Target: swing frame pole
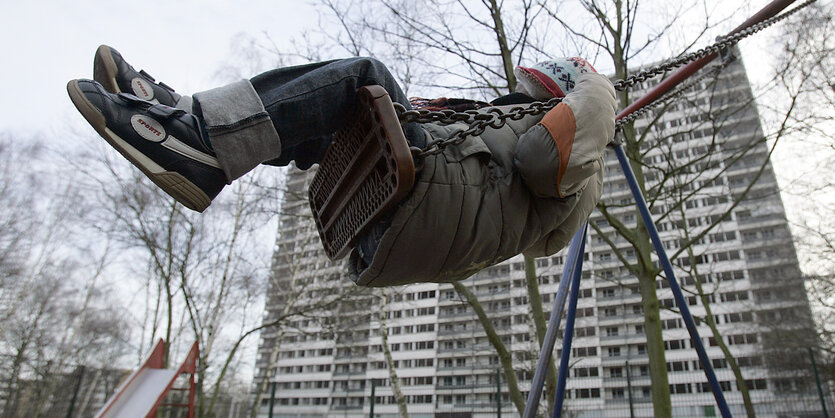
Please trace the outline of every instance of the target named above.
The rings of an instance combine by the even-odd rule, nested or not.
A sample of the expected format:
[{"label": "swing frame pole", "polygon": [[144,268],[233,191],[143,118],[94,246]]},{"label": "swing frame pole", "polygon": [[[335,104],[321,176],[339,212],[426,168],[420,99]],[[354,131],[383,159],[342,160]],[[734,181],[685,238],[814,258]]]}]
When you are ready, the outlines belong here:
[{"label": "swing frame pole", "polygon": [[679,310],[691,338],[691,342],[696,350],[722,416],[726,418],[731,417],[730,411],[709,359],[686,300],[675,276],[672,265],[667,255],[645,200],[636,180],[635,174],[632,170],[622,146],[618,144],[614,149],[636,203],[638,209],[664,271]]},{"label": "swing frame pole", "polygon": [[574,328],[579,292],[580,282],[582,274],[583,258],[582,254],[584,253],[588,226],[587,221],[581,228],[582,237],[579,247],[579,255],[576,259],[571,282],[571,292],[566,319],[561,358],[558,374],[557,388],[555,396],[554,409],[552,415],[553,418],[560,418],[563,405],[569,366],[569,361],[573,337]]},{"label": "swing frame pole", "polygon": [[[731,417],[730,411],[709,359],[693,318],[676,278],[670,261],[662,244],[661,240],[635,176],[629,163],[621,143],[615,143],[614,149],[636,203],[638,209],[664,271],[673,294],[700,360],[706,376],[714,394],[715,399],[723,417]],[[646,94],[631,104],[616,116],[617,121],[658,99],[719,56],[719,53],[712,53],[686,65],[661,82]],[[728,36],[775,16],[796,0],[774,0],[730,32]]]},{"label": "swing frame pole", "polygon": [[534,418],[536,414],[548,368],[555,344],[562,312],[565,306],[569,289],[570,279],[575,273],[581,275],[582,271],[576,272],[578,259],[581,269],[587,222],[575,234],[570,244],[563,271],[543,342],[534,376],[532,380],[524,412],[522,418]]},{"label": "swing frame pole", "polygon": [[[675,277],[672,266],[661,241],[639,186],[621,144],[616,142],[613,146],[652,242],[664,270],[680,311],[705,372],[723,417],[732,417],[724,397],[686,301]],[[540,353],[540,355],[523,416],[523,418],[530,418],[535,415],[556,338],[562,310],[565,306],[569,275],[579,277],[582,273],[582,253],[584,248],[588,221],[572,239],[557,296]],[[615,117],[619,120],[658,99],[719,56],[719,53],[711,53],[684,66],[665,79],[643,96],[628,106]],[[733,34],[775,16],[796,0],[774,0],[731,31],[729,35]],[[563,349],[558,381],[558,390],[553,417],[559,417],[567,374],[563,362],[567,362],[569,350]],[[565,342],[570,349],[570,335],[567,328]],[[572,319],[572,332],[574,312],[569,308],[568,316]]]}]

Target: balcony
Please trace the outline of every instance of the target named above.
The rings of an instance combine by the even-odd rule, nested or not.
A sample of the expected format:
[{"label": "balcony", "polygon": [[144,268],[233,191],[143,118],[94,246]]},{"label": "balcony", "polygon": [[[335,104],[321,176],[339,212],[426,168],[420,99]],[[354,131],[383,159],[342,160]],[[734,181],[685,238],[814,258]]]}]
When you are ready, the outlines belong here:
[{"label": "balcony", "polygon": [[643,342],[646,338],[645,334],[641,333],[631,333],[629,334],[610,335],[600,337],[600,341],[601,345],[606,345],[606,343],[621,342],[626,343],[639,342],[637,341]]},{"label": "balcony", "polygon": [[333,410],[343,411],[352,410],[359,410],[363,409],[364,405],[334,405],[330,408]]},{"label": "balcony", "polygon": [[[475,328],[470,329],[464,329],[442,330],[438,331],[437,336],[455,336],[466,335],[468,336],[476,333],[477,332]],[[480,329],[478,334],[482,333]]]},{"label": "balcony", "polygon": [[369,354],[368,352],[359,352],[355,353],[352,353],[338,354],[334,356],[334,360],[339,360],[357,358],[366,358],[370,355]]},{"label": "balcony", "polygon": [[630,314],[620,314],[612,316],[604,316],[598,317],[598,321],[600,325],[611,324],[617,324],[641,320],[643,319],[643,314],[628,313]]},{"label": "balcony", "polygon": [[478,383],[458,385],[454,384],[445,385],[441,384],[435,386],[435,390],[461,390],[468,389],[487,388],[491,388],[495,389],[496,385],[495,383],[491,383]]},{"label": "balcony", "polygon": [[[606,356],[601,357],[603,366],[621,366],[625,365],[626,361],[629,361],[630,366],[635,365],[645,365],[649,363],[648,357],[645,355],[628,355],[624,354],[624,355],[612,357]],[[635,376],[636,379],[639,376]]]},{"label": "balcony", "polygon": [[[635,389],[633,387],[633,394],[631,402],[635,403],[650,403],[652,400],[652,398],[643,396],[641,393],[635,393]],[[627,394],[625,393],[623,398],[606,398],[605,400],[606,404],[619,404],[626,403],[630,402]]]},{"label": "balcony", "polygon": [[357,337],[353,338],[346,338],[337,340],[335,343],[338,346],[350,346],[368,343],[370,337]]},{"label": "balcony", "polygon": [[[625,373],[621,376],[609,377],[610,376],[603,377],[603,384],[604,388],[619,387],[624,387],[628,386],[627,379]],[[651,383],[650,377],[648,374],[643,376],[633,374],[630,378],[631,382],[634,392],[634,386],[639,385],[643,386]]]},{"label": "balcony", "polygon": [[439,347],[438,350],[439,353],[457,352],[467,352],[490,351],[495,351],[491,344],[480,344],[478,345],[459,347],[449,348]]},{"label": "balcony", "polygon": [[475,296],[479,298],[485,298],[504,295],[508,295],[510,292],[510,286],[505,288],[501,288],[494,290],[490,290],[475,292]]},{"label": "balcony", "polygon": [[333,392],[337,394],[340,393],[364,393],[366,389],[367,388],[361,387],[363,388],[346,388],[334,387]]},{"label": "balcony", "polygon": [[340,371],[336,371],[332,374],[335,376],[346,376],[357,375],[361,375],[366,373],[365,369],[361,370],[356,370]]},{"label": "balcony", "polygon": [[470,317],[475,316],[474,312],[470,310],[466,310],[462,311],[457,311],[447,312],[441,311],[438,315],[439,318],[449,318],[466,317]]},{"label": "balcony", "polygon": [[[464,409],[468,410],[487,409],[489,413],[495,413],[496,402],[470,402],[472,403],[439,404],[437,409],[441,410]],[[515,410],[509,401],[503,400],[502,403],[502,411],[511,415],[510,411],[513,410],[515,413]]]},{"label": "balcony", "polygon": [[470,363],[465,365],[447,366],[439,366],[437,371],[449,372],[458,371],[462,371],[485,370],[494,370],[502,366],[496,362],[496,364],[480,363]]},{"label": "balcony", "polygon": [[637,303],[641,301],[641,297],[640,293],[636,293],[632,294],[618,294],[611,296],[605,296],[598,294],[597,299],[598,304],[603,305],[608,305],[614,303],[621,303],[626,304]]}]

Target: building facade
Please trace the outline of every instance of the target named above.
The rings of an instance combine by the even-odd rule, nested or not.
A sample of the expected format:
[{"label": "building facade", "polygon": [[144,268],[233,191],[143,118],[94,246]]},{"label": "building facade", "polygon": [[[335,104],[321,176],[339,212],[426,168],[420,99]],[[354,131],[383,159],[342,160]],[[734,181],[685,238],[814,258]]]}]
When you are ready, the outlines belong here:
[{"label": "building facade", "polygon": [[[708,308],[722,341],[738,363],[758,412],[764,416],[805,416],[821,409],[814,399],[807,349],[814,344],[809,306],[775,177],[768,159],[769,151],[743,65],[738,61],[688,91],[682,98],[642,117],[634,126],[643,143],[633,151],[641,153],[650,207],[688,301],[726,397],[733,410],[742,413],[742,397],[726,358],[706,321]],[[328,303],[320,313],[292,316],[263,332],[256,367],[255,390],[260,393],[261,415],[278,417],[353,416],[398,416],[388,365],[393,364],[412,417],[496,416],[499,406],[504,417],[516,414],[496,352],[471,306],[448,284],[422,284],[387,290],[357,288],[343,275],[341,263],[329,263],[320,247],[305,198],[312,172],[290,171],[267,302],[265,324],[311,305]],[[634,264],[637,256],[630,242],[616,231],[616,223],[636,227],[634,201],[612,152],[608,152],[603,200],[610,218],[595,210],[590,220],[565,407],[569,416],[652,416],[648,362],[641,292],[637,278],[624,263]],[[465,283],[478,298],[497,333],[511,355],[520,390],[527,395],[539,350],[533,324],[523,258],[518,256],[470,277]],[[666,282],[660,277],[656,283],[675,416],[717,416],[714,399]],[[564,251],[535,261],[540,291],[547,320],[566,260]],[[631,93],[636,97],[653,86],[649,81]],[[389,345],[390,363],[383,345],[383,328]]]}]

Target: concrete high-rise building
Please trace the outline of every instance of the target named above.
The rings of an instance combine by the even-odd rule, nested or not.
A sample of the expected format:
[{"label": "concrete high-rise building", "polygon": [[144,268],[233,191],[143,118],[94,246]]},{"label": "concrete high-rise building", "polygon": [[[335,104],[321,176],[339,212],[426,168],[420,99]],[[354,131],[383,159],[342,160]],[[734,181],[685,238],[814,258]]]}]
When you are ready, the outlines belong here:
[{"label": "concrete high-rise building", "polygon": [[[778,411],[815,412],[821,405],[815,401],[806,347],[812,346],[810,308],[774,174],[767,160],[769,151],[743,65],[738,60],[667,106],[664,112],[651,112],[636,122],[636,131],[645,138],[640,148],[649,204],[668,252],[674,259],[692,313],[703,320],[707,310],[696,288],[699,283],[724,343],[739,365],[759,413],[778,416]],[[398,416],[380,330],[384,316],[390,352],[411,417],[496,416],[499,403],[504,417],[517,413],[508,396],[505,376],[499,377],[500,397],[496,397],[500,360],[474,312],[450,285],[424,284],[389,290],[384,304],[381,290],[356,288],[343,274],[342,263],[329,263],[321,249],[304,196],[313,173],[290,170],[266,309],[265,324],[308,305],[334,299],[326,309],[294,316],[263,332],[256,367],[256,388],[262,388],[261,414],[279,417],[368,416],[372,407],[379,416]],[[631,416],[652,416],[646,339],[638,280],[623,263],[635,261],[635,251],[598,210],[591,217],[565,407],[573,416]],[[469,277],[466,284],[478,298],[512,358],[521,391],[527,394],[538,354],[521,255]],[[666,282],[657,280],[674,416],[717,416],[714,400]],[[610,214],[629,227],[636,225],[633,199],[612,152],[607,154],[603,201]],[[742,412],[742,398],[732,372],[709,327],[701,320],[698,328],[732,410]],[[565,259],[564,252],[536,260],[541,299],[549,316]],[[646,82],[631,93],[636,98],[654,84]],[[680,251],[684,242],[695,242],[692,253]]]}]

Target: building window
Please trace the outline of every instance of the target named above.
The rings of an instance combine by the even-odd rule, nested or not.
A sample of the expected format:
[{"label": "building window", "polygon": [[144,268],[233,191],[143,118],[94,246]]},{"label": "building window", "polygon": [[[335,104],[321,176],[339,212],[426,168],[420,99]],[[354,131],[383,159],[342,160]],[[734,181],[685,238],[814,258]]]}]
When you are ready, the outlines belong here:
[{"label": "building window", "polygon": [[599,375],[599,369],[596,367],[579,367],[574,369],[574,377],[595,377]]},{"label": "building window", "polygon": [[575,392],[576,398],[600,398],[600,388],[583,388],[581,389],[576,389]]},{"label": "building window", "polygon": [[579,347],[573,349],[575,357],[579,357],[596,356],[597,352],[596,347]]},{"label": "building window", "polygon": [[670,386],[670,390],[671,394],[683,394],[692,393],[692,385],[688,383],[682,383],[680,384],[671,384]]}]

